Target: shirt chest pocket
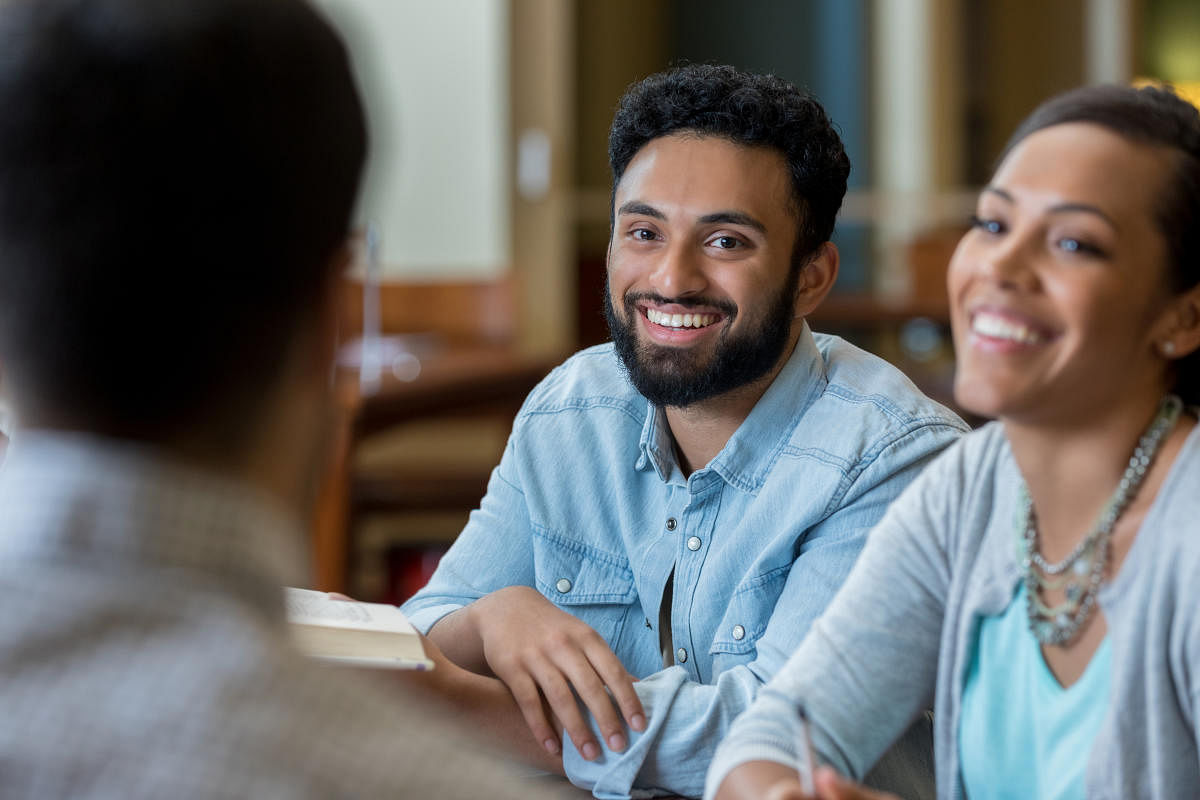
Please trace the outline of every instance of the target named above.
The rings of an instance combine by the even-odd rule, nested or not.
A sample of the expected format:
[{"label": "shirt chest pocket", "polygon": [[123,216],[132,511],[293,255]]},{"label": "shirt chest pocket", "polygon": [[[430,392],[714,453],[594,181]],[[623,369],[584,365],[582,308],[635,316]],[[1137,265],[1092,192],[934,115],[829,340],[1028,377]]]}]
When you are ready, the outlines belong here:
[{"label": "shirt chest pocket", "polygon": [[587,623],[612,645],[616,642],[626,617],[634,607],[637,596],[633,574],[625,558],[548,531],[536,530],[533,538],[536,588],[552,602]]},{"label": "shirt chest pocket", "polygon": [[730,666],[750,660],[748,656],[755,652],[757,642],[765,632],[789,572],[789,564],[745,580],[735,591],[714,633],[710,651],[714,661],[713,674],[717,674]]}]

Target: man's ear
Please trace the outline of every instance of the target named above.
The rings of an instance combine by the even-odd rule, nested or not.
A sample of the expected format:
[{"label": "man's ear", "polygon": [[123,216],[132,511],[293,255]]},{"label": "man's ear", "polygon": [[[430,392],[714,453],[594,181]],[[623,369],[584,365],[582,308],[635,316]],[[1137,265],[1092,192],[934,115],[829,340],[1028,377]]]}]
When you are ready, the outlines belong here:
[{"label": "man's ear", "polygon": [[819,246],[800,271],[794,308],[796,318],[804,317],[813,312],[825,298],[834,285],[838,274],[840,258],[836,245],[827,241]]},{"label": "man's ear", "polygon": [[1155,336],[1155,342],[1160,354],[1169,359],[1180,358],[1200,349],[1200,283],[1170,301],[1161,325],[1161,331]]},{"label": "man's ear", "polygon": [[344,283],[354,257],[354,246],[348,239],[332,255],[326,269],[326,281],[312,320],[315,339],[307,349],[312,359],[309,365],[311,369],[325,376],[326,381],[337,356],[343,312]]}]

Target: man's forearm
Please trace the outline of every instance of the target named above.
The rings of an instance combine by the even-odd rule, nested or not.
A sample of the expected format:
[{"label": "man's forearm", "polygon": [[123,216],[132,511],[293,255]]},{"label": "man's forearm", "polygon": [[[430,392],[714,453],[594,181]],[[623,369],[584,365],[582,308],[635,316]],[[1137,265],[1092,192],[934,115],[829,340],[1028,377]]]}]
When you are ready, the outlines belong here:
[{"label": "man's forearm", "polygon": [[537,768],[560,775],[564,774],[561,756],[548,753],[530,733],[520,708],[505,685],[498,679],[484,676],[443,664],[428,674],[435,679],[427,685],[438,695],[449,709],[449,717],[465,728],[476,732],[487,741],[497,742],[520,760]]},{"label": "man's forearm", "polygon": [[471,616],[471,606],[466,606],[448,614],[436,622],[430,629],[427,635],[454,664],[479,675],[493,677],[494,674],[487,663],[481,636]]}]

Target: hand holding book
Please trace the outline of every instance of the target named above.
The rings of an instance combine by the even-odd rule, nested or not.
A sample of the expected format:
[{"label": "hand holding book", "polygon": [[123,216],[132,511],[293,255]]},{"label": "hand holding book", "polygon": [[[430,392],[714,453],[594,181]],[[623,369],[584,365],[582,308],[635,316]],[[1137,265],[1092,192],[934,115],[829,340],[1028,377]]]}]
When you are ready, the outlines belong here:
[{"label": "hand holding book", "polygon": [[428,670],[435,665],[425,653],[420,636],[399,609],[391,605],[359,602],[322,592],[292,588],[285,588],[285,602],[290,626],[298,647],[309,656],[351,665],[382,668]]}]

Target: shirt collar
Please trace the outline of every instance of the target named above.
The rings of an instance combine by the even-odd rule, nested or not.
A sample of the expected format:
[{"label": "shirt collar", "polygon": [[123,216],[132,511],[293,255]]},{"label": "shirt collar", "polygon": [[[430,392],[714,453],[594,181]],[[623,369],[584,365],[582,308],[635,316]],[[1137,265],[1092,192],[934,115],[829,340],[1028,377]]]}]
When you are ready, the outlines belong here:
[{"label": "shirt collar", "polygon": [[[0,474],[0,563],[13,557],[85,557],[89,560],[204,571],[278,594],[279,586],[301,582],[307,573],[302,528],[297,518],[263,493],[240,482],[188,465],[148,446],[77,433],[18,431],[10,444]],[[281,599],[263,600],[281,608]]]},{"label": "shirt collar", "polygon": [[674,447],[674,443],[664,409],[648,402],[646,416],[639,443],[639,457],[635,465],[636,469],[642,470],[652,467],[662,481],[669,482],[676,475],[678,468]]},{"label": "shirt collar", "polygon": [[[826,365],[806,320],[802,326],[796,345],[779,373],[749,414],[720,452],[704,469],[713,471],[730,484],[749,493],[755,493],[765,480],[779,453],[806,410],[824,390],[827,384]],[[653,468],[664,482],[670,481],[677,469],[674,443],[663,409],[649,403],[639,443],[639,457],[635,465],[637,469]]]}]

